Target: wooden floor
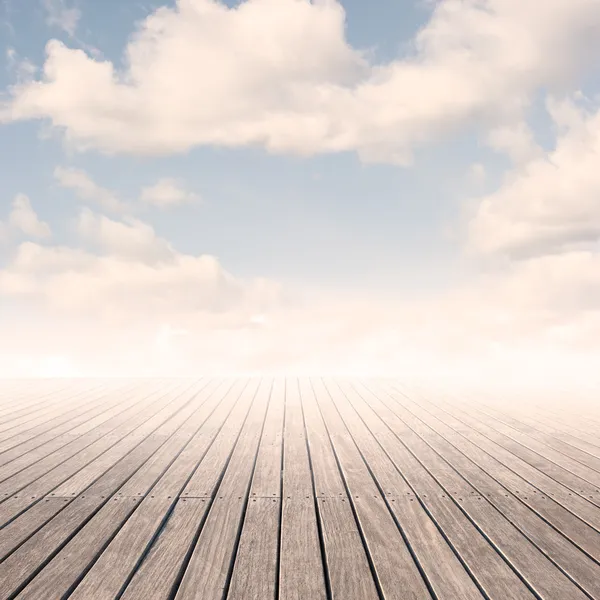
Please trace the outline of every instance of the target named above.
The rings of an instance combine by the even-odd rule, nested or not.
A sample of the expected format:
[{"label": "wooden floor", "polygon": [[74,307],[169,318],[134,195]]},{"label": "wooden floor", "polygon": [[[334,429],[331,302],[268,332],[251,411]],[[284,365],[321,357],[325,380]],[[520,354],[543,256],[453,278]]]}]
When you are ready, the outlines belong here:
[{"label": "wooden floor", "polygon": [[223,379],[131,381],[53,380],[0,382],[0,599],[173,599],[290,600],[511,599],[600,600],[600,400],[594,392],[544,395],[434,392],[390,380],[254,379]]}]

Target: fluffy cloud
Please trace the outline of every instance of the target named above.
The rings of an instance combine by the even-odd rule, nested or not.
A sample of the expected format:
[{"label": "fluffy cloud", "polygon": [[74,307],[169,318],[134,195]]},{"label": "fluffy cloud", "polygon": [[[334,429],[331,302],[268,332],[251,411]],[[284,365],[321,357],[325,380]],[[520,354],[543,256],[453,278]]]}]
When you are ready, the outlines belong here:
[{"label": "fluffy cloud", "polygon": [[175,7],[158,9],[141,24],[126,46],[124,70],[55,41],[49,42],[42,80],[14,86],[11,101],[0,111],[0,119],[49,119],[76,147],[143,154],[182,152],[202,143],[228,146],[261,145],[274,152],[312,153],[357,150],[364,159],[408,163],[413,147],[472,121],[501,125],[518,121],[536,89],[566,84],[576,68],[600,50],[600,4],[595,0],[546,0],[542,8],[537,0],[443,0],[435,4],[429,22],[415,35],[413,55],[383,64],[370,64],[361,52],[349,46],[344,33],[344,12],[337,0],[248,0],[232,8],[214,0],[178,0]]},{"label": "fluffy cloud", "polygon": [[[99,254],[83,249],[26,242],[18,245],[7,266],[0,270],[0,297],[17,305],[24,318],[3,323],[0,314],[0,353],[14,362],[19,355],[24,361],[20,373],[45,372],[52,365],[66,373],[136,375],[196,375],[201,373],[254,372],[392,374],[406,378],[439,375],[462,377],[523,377],[522,362],[527,361],[527,376],[539,378],[551,366],[553,373],[582,374],[592,357],[600,358],[600,258],[592,252],[574,252],[525,260],[511,265],[507,270],[487,275],[446,293],[409,299],[356,294],[301,294],[264,279],[243,280],[225,271],[215,257],[185,255],[165,244],[148,226],[137,221],[116,222],[84,210],[78,221],[79,232],[100,249]],[[19,322],[19,335],[9,329]],[[10,350],[1,340],[11,340]]]},{"label": "fluffy cloud", "polygon": [[82,241],[94,245],[110,255],[123,259],[134,260],[150,265],[163,262],[169,262],[175,259],[176,253],[167,241],[158,237],[151,226],[141,221],[128,217],[126,222],[112,220],[105,216],[96,214],[88,209],[83,209],[80,214],[75,224],[75,228]]},{"label": "fluffy cloud", "polygon": [[98,185],[83,171],[75,168],[57,167],[54,172],[55,179],[62,187],[73,190],[77,197],[84,201],[97,204],[106,210],[119,213],[125,212],[129,210],[127,206],[119,200],[113,192]]},{"label": "fluffy cloud", "polygon": [[48,224],[40,220],[38,216],[32,207],[29,198],[23,194],[18,194],[13,200],[11,210],[5,223],[0,220],[0,241],[7,241],[11,238],[13,234],[22,235],[32,238],[47,238],[51,236],[51,230]]},{"label": "fluffy cloud", "polygon": [[153,205],[160,208],[167,208],[197,202],[200,198],[195,194],[186,190],[182,187],[181,183],[174,179],[168,178],[162,178],[156,184],[143,188],[140,195],[140,199],[142,203]]},{"label": "fluffy cloud", "polygon": [[600,112],[589,114],[571,101],[558,103],[550,101],[549,108],[559,132],[555,148],[544,156],[535,156],[520,166],[506,181],[500,189],[481,200],[469,227],[470,249],[483,254],[505,254],[513,257],[534,256],[585,248],[599,248],[600,232],[600,170],[597,165],[600,152]]},{"label": "fluffy cloud", "polygon": [[63,246],[44,246],[31,242],[22,243],[15,250],[9,263],[0,273],[0,296],[19,298],[23,302],[30,303],[42,312],[48,309],[71,315],[75,319],[79,315],[119,324],[153,323],[159,318],[190,320],[197,324],[214,318],[216,322],[245,322],[279,299],[279,285],[260,279],[246,282],[236,279],[224,270],[217,259],[209,255],[197,256],[181,254],[156,235],[151,226],[132,218],[125,222],[115,221],[84,209],[75,223],[76,231],[86,243],[95,247],[99,252]]}]

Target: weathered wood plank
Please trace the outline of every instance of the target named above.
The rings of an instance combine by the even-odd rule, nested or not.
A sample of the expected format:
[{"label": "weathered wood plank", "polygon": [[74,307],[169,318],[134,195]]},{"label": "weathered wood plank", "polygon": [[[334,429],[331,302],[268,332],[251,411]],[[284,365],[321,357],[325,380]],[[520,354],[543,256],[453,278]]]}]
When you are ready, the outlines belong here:
[{"label": "weathered wood plank", "polygon": [[382,407],[375,410],[363,398],[369,394],[369,390],[361,387],[361,393],[348,398],[351,404],[397,468],[403,475],[413,491],[408,497],[410,502],[420,502],[436,523],[487,596],[494,599],[531,600],[535,597],[513,570],[473,523],[440,485],[430,472],[426,470],[405,445],[403,424],[394,414]]},{"label": "weathered wood plank", "polygon": [[248,503],[246,509],[227,599],[233,600],[243,600],[247,598],[275,599],[278,572],[279,535],[281,504],[281,480],[283,429],[285,402],[285,380],[278,379],[274,382],[271,390],[269,402],[252,477]]},{"label": "weathered wood plank", "polygon": [[[583,588],[593,595],[600,595],[600,566],[570,542],[568,538],[577,539],[592,555],[597,554],[600,547],[600,537],[598,533],[548,498],[526,491],[510,493],[510,487],[503,487],[496,480],[504,479],[502,467],[493,462],[488,466],[488,472],[475,466],[487,456],[467,441],[464,444],[458,435],[444,437],[431,428],[411,416],[412,412],[421,412],[418,406],[413,406],[411,411],[394,411],[410,425],[413,430],[461,474],[474,488],[480,494],[485,497],[522,532],[537,545],[540,550]],[[559,530],[563,528],[564,537],[547,523],[553,523]],[[533,507],[549,521],[547,522],[539,518],[538,513],[532,511]],[[509,476],[515,477],[513,473],[507,470]],[[404,404],[399,398],[400,407]],[[425,420],[426,414],[420,415]],[[512,479],[508,483],[511,487]],[[523,486],[527,483],[522,481]]]},{"label": "weathered wood plank", "polygon": [[408,542],[418,561],[431,588],[439,599],[452,599],[457,598],[474,600],[484,598],[469,573],[459,560],[455,552],[420,502],[415,502],[414,492],[347,400],[348,395],[356,395],[356,391],[349,385],[338,388],[343,394],[343,398],[335,390],[336,384],[332,383],[327,385],[334,402],[349,431],[376,479],[388,506],[405,535]]},{"label": "weathered wood plank", "polygon": [[287,379],[285,391],[285,412],[282,487],[281,541],[279,571],[279,600],[301,600],[305,598],[324,600],[327,596],[324,566],[320,544],[315,503],[298,381],[294,379]]},{"label": "weathered wood plank", "polygon": [[[169,454],[161,455],[162,448],[153,456],[151,469],[147,463],[119,490],[118,496],[141,496],[156,479],[155,474],[158,467],[165,472],[148,493],[134,514],[130,517],[86,575],[71,596],[72,600],[90,598],[97,600],[114,598],[126,586],[144,557],[145,552],[151,545],[173,510],[180,492],[216,435],[215,428],[226,419],[238,399],[244,384],[232,385],[228,381],[218,389],[209,392],[207,400],[193,417],[185,422],[172,437],[174,448],[167,450],[176,457],[169,462]],[[189,428],[194,422],[196,430],[190,439]]]},{"label": "weathered wood plank", "polygon": [[212,502],[217,487],[230,458],[235,444],[257,393],[258,382],[251,382],[244,388],[239,400],[221,428],[214,422],[206,430],[215,434],[214,441],[202,459],[199,466],[189,479],[188,484],[195,478],[202,482],[203,498],[183,498],[177,502],[164,528],[151,546],[147,555],[135,573],[125,590],[123,598],[134,599],[144,599],[148,597],[148,591],[152,589],[152,597],[158,600],[171,598],[171,592],[177,588],[197,539],[203,528],[205,519]]},{"label": "weathered wood plank", "polygon": [[567,412],[558,390],[549,397],[513,393],[508,400],[499,392],[457,394],[428,385],[415,394],[399,381],[231,379],[0,382],[0,494],[0,549],[0,598],[99,600],[186,600],[199,597],[226,600],[395,600],[435,598],[439,600],[581,600],[600,597],[600,416],[594,390],[574,398]]},{"label": "weathered wood plank", "polygon": [[176,595],[177,600],[196,598],[197,590],[202,590],[205,596],[211,598],[220,598],[227,589],[232,571],[237,549],[257,453],[270,398],[272,383],[266,379],[261,382],[252,406],[236,444],[203,527]]},{"label": "weathered wood plank", "polygon": [[349,493],[348,498],[358,521],[361,535],[368,552],[379,587],[386,598],[391,600],[403,598],[418,600],[432,597],[431,596],[404,538],[373,479],[354,441],[331,400],[329,391],[320,380],[313,383],[318,403]]},{"label": "weathered wood plank", "polygon": [[310,381],[302,380],[300,384],[301,397],[308,439],[309,453],[314,476],[315,494],[317,498],[318,516],[321,528],[330,589],[333,598],[346,598],[350,600],[374,600],[379,597],[367,555],[336,459],[327,430],[323,421]]},{"label": "weathered wood plank", "polygon": [[[403,439],[413,454],[455,500],[465,513],[518,571],[521,575],[541,597],[553,599],[560,597],[579,598],[583,600],[586,596],[569,578],[556,568],[549,558],[516,527],[465,479],[461,476],[445,461],[418,435],[403,420],[402,431]],[[384,408],[397,419],[399,418],[389,406],[390,401],[371,395],[368,400],[379,410]]]},{"label": "weathered wood plank", "polygon": [[[121,524],[136,509],[139,498],[108,496],[97,494],[92,493],[81,496],[69,504],[53,519],[13,553],[4,563],[10,586],[16,590],[27,584],[24,593],[32,593],[34,598],[50,585],[60,598],[74,586],[85,568],[102,550],[103,544],[108,543]],[[156,431],[170,431],[175,420],[176,426],[181,426],[189,416],[189,412],[179,411],[170,416],[164,415],[163,424],[157,424]],[[114,484],[119,485],[128,474],[128,465],[124,462],[121,466],[121,478],[115,476]],[[195,410],[193,403],[187,410]],[[157,450],[150,443],[150,451]],[[148,435],[148,441],[152,443],[152,436]],[[36,576],[40,568],[44,567],[49,564]],[[115,501],[118,508],[113,508]]]}]

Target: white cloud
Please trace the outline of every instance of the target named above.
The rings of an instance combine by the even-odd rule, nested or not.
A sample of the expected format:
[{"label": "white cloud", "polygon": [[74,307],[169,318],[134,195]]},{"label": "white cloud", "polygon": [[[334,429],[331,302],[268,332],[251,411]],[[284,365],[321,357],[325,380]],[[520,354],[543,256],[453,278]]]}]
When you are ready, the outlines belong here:
[{"label": "white cloud", "polygon": [[[411,299],[353,294],[299,294],[270,280],[243,280],[225,271],[215,257],[186,255],[168,246],[169,257],[154,253],[164,245],[152,230],[141,222],[118,223],[84,211],[80,233],[101,248],[101,255],[77,248],[22,243],[0,273],[0,297],[17,303],[24,318],[4,324],[0,314],[0,355],[9,354],[4,340],[11,340],[13,356],[28,356],[37,370],[47,357],[61,357],[62,364],[83,374],[113,374],[196,375],[207,372],[319,372],[355,374],[392,374],[409,377],[439,374],[486,377],[511,370],[522,377],[525,363],[528,375],[540,378],[550,364],[554,374],[586,369],[592,357],[600,358],[600,257],[592,252],[571,252],[521,261],[445,293]],[[19,323],[19,336],[10,332]]]},{"label": "white cloud", "polygon": [[197,202],[199,199],[198,195],[186,190],[179,181],[169,178],[161,178],[157,183],[152,186],[144,187],[141,192],[140,199],[142,203],[153,205],[160,208],[167,208]]},{"label": "white cloud", "polygon": [[227,146],[262,145],[271,151],[306,154],[355,150],[365,159],[407,163],[414,147],[472,121],[504,127],[520,120],[536,89],[563,85],[600,50],[600,4],[595,0],[547,0],[542,7],[537,0],[443,0],[435,4],[430,19],[414,39],[414,55],[384,64],[369,65],[361,53],[350,47],[345,38],[343,8],[334,0],[248,0],[231,9],[214,0],[178,0],[174,8],[159,8],[143,22],[127,44],[124,71],[108,61],[95,60],[54,40],[48,44],[43,78],[39,82],[13,87],[13,100],[1,112],[1,119],[48,119],[79,148],[93,147],[112,153],[162,154],[185,151],[202,143]]},{"label": "white cloud", "polygon": [[493,149],[507,154],[516,165],[521,165],[541,155],[542,151],[535,141],[532,131],[524,121],[518,121],[509,125],[501,125],[494,128],[490,131],[487,137],[487,142]]},{"label": "white cloud", "polygon": [[226,272],[215,257],[185,255],[176,251],[147,224],[133,219],[125,223],[114,221],[85,209],[75,223],[77,233],[89,244],[100,249],[99,255],[85,249],[62,246],[43,246],[30,242],[18,245],[8,266],[0,272],[0,294],[36,302],[39,310],[50,309],[68,312],[75,319],[78,314],[117,320],[121,323],[153,323],[160,318],[192,318],[201,320],[214,313],[225,323],[232,318],[238,322],[240,315],[231,316],[239,309],[249,316],[241,318],[248,320],[279,294],[279,286],[261,279],[245,282],[236,279]]},{"label": "white cloud", "polygon": [[81,11],[75,7],[68,7],[65,0],[42,0],[42,5],[46,12],[47,16],[47,25],[54,27],[58,27],[72,37],[75,35],[79,21],[81,17]]},{"label": "white cloud", "polygon": [[0,241],[7,242],[14,234],[18,234],[26,236],[30,238],[47,238],[51,236],[51,230],[48,224],[40,220],[38,216],[32,207],[29,198],[23,194],[18,194],[14,199],[11,206],[11,210],[5,223],[0,221]]},{"label": "white cloud", "polygon": [[127,260],[136,260],[145,264],[152,264],[175,260],[175,252],[167,241],[158,237],[151,226],[133,218],[128,218],[126,223],[112,220],[105,216],[95,214],[90,209],[84,209],[80,213],[75,225],[77,231],[83,242],[91,243],[110,255]]},{"label": "white cloud", "polygon": [[57,167],[54,172],[54,176],[57,182],[64,188],[72,189],[80,200],[97,204],[107,210],[113,212],[121,213],[129,210],[126,204],[122,203],[113,192],[96,184],[84,171],[75,168]]},{"label": "white cloud", "polygon": [[510,175],[499,190],[481,199],[469,226],[470,246],[473,251],[485,254],[503,253],[512,256],[541,255],[579,248],[599,248],[600,232],[600,170],[597,165],[600,154],[600,111],[588,114],[571,101],[563,102],[550,102],[549,109],[560,132],[554,149],[545,155],[531,158]]}]

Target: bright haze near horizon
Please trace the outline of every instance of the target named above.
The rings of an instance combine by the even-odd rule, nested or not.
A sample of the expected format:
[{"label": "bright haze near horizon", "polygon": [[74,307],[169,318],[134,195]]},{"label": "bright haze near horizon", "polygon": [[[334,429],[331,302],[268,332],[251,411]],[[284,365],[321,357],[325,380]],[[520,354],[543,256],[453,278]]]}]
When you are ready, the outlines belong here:
[{"label": "bright haze near horizon", "polygon": [[0,13],[0,376],[195,375],[205,373],[310,373],[544,380],[557,376],[580,381],[594,374],[600,349],[600,0],[242,0],[1,0]]}]

